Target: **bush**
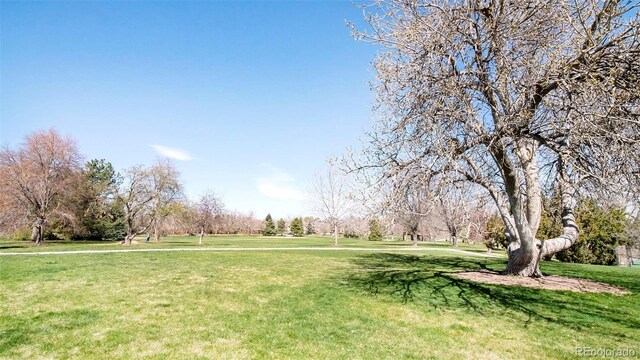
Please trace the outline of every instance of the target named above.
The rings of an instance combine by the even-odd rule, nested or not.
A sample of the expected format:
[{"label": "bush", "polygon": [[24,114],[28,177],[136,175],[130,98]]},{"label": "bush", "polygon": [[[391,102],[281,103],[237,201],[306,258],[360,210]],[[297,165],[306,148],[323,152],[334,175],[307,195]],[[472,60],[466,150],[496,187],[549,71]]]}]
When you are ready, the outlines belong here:
[{"label": "bush", "polygon": [[508,245],[509,241],[505,233],[506,228],[500,216],[494,215],[488,220],[487,225],[487,230],[484,236],[483,242],[488,249],[491,250],[505,249]]},{"label": "bush", "polygon": [[592,200],[587,200],[580,203],[576,211],[576,218],[580,231],[580,236],[573,246],[556,254],[557,259],[564,262],[586,263],[604,265],[614,265],[616,261],[615,250],[617,246],[630,244],[625,232],[625,214],[623,209],[612,207],[608,209],[601,207]]},{"label": "bush", "polygon": [[16,241],[30,241],[31,239],[32,231],[29,229],[21,229],[14,231],[9,237],[11,240]]},{"label": "bush", "polygon": [[350,228],[346,228],[343,235],[345,238],[360,238],[360,235],[354,230]]}]

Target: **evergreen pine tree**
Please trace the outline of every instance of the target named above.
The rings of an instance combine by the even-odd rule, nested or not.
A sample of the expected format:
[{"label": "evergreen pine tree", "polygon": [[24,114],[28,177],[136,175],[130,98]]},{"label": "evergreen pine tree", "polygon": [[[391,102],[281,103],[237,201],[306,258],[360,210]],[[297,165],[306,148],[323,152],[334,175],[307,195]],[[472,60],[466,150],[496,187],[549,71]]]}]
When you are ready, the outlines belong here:
[{"label": "evergreen pine tree", "polygon": [[308,218],[307,222],[306,233],[304,234],[308,235],[312,235],[317,233],[317,232],[313,224],[313,218]]},{"label": "evergreen pine tree", "polygon": [[628,240],[625,233],[625,213],[623,209],[614,207],[605,207],[601,206],[591,199],[587,199],[580,202],[576,212],[576,217],[578,225],[580,229],[580,236],[573,246],[560,252],[555,255],[558,260],[565,262],[573,262],[606,265],[614,265],[616,260],[615,253],[615,248],[620,245],[628,245]]},{"label": "evergreen pine tree", "polygon": [[277,225],[277,234],[284,235],[286,230],[286,224],[285,220],[281,218],[281,219],[278,220]]},{"label": "evergreen pine tree", "polygon": [[380,224],[377,219],[372,219],[369,223],[369,229],[370,231],[368,239],[371,241],[381,241],[383,237]]},{"label": "evergreen pine tree", "polygon": [[264,236],[272,236],[276,235],[276,231],[275,227],[271,214],[268,214],[265,219],[265,227],[262,232],[263,237]]},{"label": "evergreen pine tree", "polygon": [[301,237],[305,235],[304,234],[303,223],[302,218],[294,218],[291,223],[291,227],[290,229],[293,235],[297,237]]}]

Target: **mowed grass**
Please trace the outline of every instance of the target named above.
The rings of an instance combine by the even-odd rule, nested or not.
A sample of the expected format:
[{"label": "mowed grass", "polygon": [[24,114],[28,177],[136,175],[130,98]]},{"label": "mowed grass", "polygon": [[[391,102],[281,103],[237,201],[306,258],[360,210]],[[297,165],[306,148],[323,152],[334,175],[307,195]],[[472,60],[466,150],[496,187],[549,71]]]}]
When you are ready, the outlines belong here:
[{"label": "mowed grass", "polygon": [[[75,241],[49,240],[40,246],[35,246],[29,241],[14,241],[4,238],[0,238],[0,252],[33,252],[89,250],[152,249],[177,248],[252,248],[285,247],[289,248],[300,247],[325,248],[332,247],[333,238],[329,236],[308,236],[300,238],[279,236],[269,237],[254,235],[250,236],[244,235],[212,235],[203,238],[203,244],[199,245],[199,236],[170,236],[161,238],[157,243],[152,240],[148,243],[145,242],[145,236],[135,237],[134,244],[129,247],[123,247],[120,241]],[[381,241],[369,241],[365,239],[339,238],[339,247],[344,248],[402,248],[411,248],[411,241],[401,241],[399,236]],[[449,243],[444,241],[436,242],[420,242],[417,247],[432,248],[450,247]],[[486,248],[482,245],[459,244],[458,249],[486,253]]]},{"label": "mowed grass", "polygon": [[[545,263],[542,271],[608,282],[631,291],[632,295],[585,294],[479,284],[457,279],[450,274],[458,270],[503,268],[505,259],[468,256],[446,251],[422,252],[274,251],[212,252],[160,252],[19,256],[0,256],[0,358],[124,358],[194,359],[201,358],[251,359],[256,358],[381,359],[426,359],[511,358],[516,359],[573,358],[577,347],[616,349],[630,348],[640,355],[640,271],[635,269],[553,263]],[[43,250],[101,248],[100,244],[58,244],[46,246]],[[256,247],[256,239],[220,238],[215,241],[234,241],[235,247]],[[268,239],[273,247],[283,247],[298,239]],[[174,246],[183,248],[185,239],[177,238]],[[314,243],[328,240],[318,238],[302,240]],[[374,245],[379,246],[407,246],[407,243]],[[344,246],[362,247],[356,240]],[[10,242],[5,240],[3,251],[9,251]]]}]

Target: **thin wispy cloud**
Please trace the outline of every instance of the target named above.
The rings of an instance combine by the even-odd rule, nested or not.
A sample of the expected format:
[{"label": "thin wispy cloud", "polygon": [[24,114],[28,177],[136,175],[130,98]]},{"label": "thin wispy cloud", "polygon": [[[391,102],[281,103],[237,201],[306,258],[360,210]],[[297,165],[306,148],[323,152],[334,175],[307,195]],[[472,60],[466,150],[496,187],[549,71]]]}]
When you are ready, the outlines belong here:
[{"label": "thin wispy cloud", "polygon": [[150,145],[157,153],[165,157],[177,160],[184,161],[188,161],[192,160],[192,156],[185,150],[158,145]]},{"label": "thin wispy cloud", "polygon": [[306,196],[305,193],[296,187],[294,179],[289,174],[266,163],[260,164],[260,166],[266,174],[263,175],[256,178],[256,182],[260,193],[268,197],[283,200],[305,200]]}]

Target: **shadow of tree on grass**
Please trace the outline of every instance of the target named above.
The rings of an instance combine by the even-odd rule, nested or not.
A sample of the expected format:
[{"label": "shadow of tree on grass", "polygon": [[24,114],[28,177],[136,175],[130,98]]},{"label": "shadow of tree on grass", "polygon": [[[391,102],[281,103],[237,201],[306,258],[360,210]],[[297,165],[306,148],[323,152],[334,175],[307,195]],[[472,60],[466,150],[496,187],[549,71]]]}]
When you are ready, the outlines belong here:
[{"label": "shadow of tree on grass", "polygon": [[[453,273],[461,271],[488,270],[498,270],[505,266],[503,261],[494,259],[475,259],[441,256],[421,256],[408,254],[376,253],[359,256],[352,260],[354,268],[342,281],[345,286],[376,296],[384,296],[396,301],[424,303],[435,308],[462,308],[472,312],[489,316],[504,316],[509,313],[514,321],[522,321],[525,327],[533,320],[546,321],[578,330],[587,328],[591,331],[598,331],[609,336],[628,337],[629,330],[637,334],[640,327],[638,295],[617,296],[609,294],[577,293],[565,291],[553,291],[521,287],[484,284],[457,278]],[[629,289],[637,294],[639,289]]]}]

